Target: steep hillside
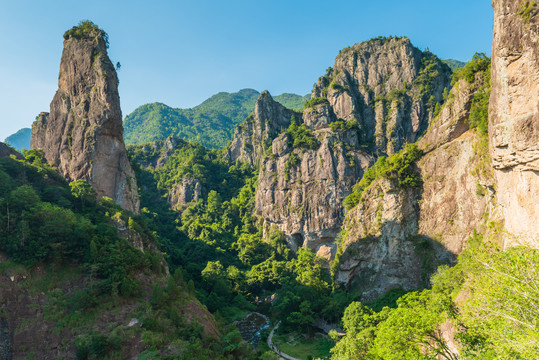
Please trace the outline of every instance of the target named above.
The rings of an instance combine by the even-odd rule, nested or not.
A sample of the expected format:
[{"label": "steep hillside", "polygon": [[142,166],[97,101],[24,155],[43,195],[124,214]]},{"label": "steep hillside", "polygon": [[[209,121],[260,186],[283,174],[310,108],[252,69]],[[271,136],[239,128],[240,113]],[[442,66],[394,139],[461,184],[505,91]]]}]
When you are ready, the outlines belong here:
[{"label": "steep hillside", "polygon": [[292,110],[297,111],[302,111],[306,102],[310,99],[311,95],[309,94],[302,97],[296,94],[287,93],[283,93],[283,94],[275,96],[274,100],[278,102],[285,107]]},{"label": "steep hillside", "polygon": [[23,158],[22,155],[8,145],[5,144],[0,142],[0,158],[8,157],[12,156],[16,158],[21,159]]},{"label": "steep hillside", "polygon": [[[125,131],[124,136],[126,143],[136,145],[158,140],[163,140],[172,135],[185,140],[194,141],[209,148],[223,148],[231,139],[236,126],[243,121],[254,109],[255,102],[259,95],[258,91],[251,89],[244,89],[234,93],[221,92],[211,97],[199,105],[191,109],[176,109],[160,103],[154,103],[141,106],[124,118]],[[302,109],[305,98],[294,94],[282,94],[274,99],[287,107]]]},{"label": "steep hillside", "polygon": [[23,128],[21,129],[15,133],[9,136],[5,139],[5,142],[12,146],[19,151],[22,151],[22,149],[30,149],[31,129],[29,128]]},{"label": "steep hillside", "polygon": [[[202,356],[219,353],[218,330],[212,317],[193,296],[179,271],[173,276],[168,276],[168,267],[156,245],[159,241],[148,228],[148,220],[123,210],[110,199],[104,198],[96,203],[96,193],[85,181],[79,180],[69,184],[43,161],[42,152],[31,150],[26,160],[17,160],[10,157],[0,159],[0,206],[0,225],[0,302],[2,306],[1,318],[0,355],[2,359],[39,358],[47,359],[66,358],[88,359],[101,358],[133,358],[144,354],[167,355],[187,353]],[[166,348],[173,340],[176,346]]]},{"label": "steep hillside", "polygon": [[257,169],[263,156],[271,145],[272,141],[285,129],[288,128],[292,121],[300,121],[302,115],[286,108],[274,100],[268,92],[264,91],[258,98],[255,104],[254,112],[241,124],[237,126],[232,140],[227,149],[227,158],[232,164],[241,163],[246,163]]},{"label": "steep hillside", "polygon": [[354,274],[357,280],[353,285],[365,289],[364,298],[377,290],[379,294],[389,288],[408,284],[418,279],[413,264],[406,264],[414,254],[420,256],[421,269],[428,276],[443,253],[460,254],[454,267],[440,267],[429,280],[430,289],[410,293],[398,299],[395,309],[369,309],[357,301],[348,307],[343,318],[346,334],[332,350],[332,359],[370,358],[397,359],[410,358],[443,359],[534,359],[539,352],[538,297],[537,204],[539,180],[537,169],[537,89],[539,70],[537,47],[539,9],[535,1],[493,0],[495,18],[492,63],[481,53],[454,74],[454,85],[443,109],[418,145],[426,152],[416,163],[415,178],[421,180],[414,196],[408,197],[403,189],[379,185],[399,172],[387,172],[387,166],[373,173],[368,183],[367,173],[354,191],[360,192],[354,199],[355,207],[347,214],[337,274],[341,279]]},{"label": "steep hillside", "polygon": [[465,65],[465,62],[463,62],[456,60],[452,59],[448,59],[446,60],[442,60],[445,64],[449,66],[450,69],[454,72]]}]

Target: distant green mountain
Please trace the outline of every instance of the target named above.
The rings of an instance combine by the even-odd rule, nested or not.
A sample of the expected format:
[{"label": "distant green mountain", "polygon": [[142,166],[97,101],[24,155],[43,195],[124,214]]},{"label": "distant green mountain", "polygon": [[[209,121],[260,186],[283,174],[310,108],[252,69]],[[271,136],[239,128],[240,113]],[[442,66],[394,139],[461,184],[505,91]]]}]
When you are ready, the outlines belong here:
[{"label": "distant green mountain", "polygon": [[290,109],[297,111],[302,111],[305,103],[310,99],[311,95],[308,94],[302,97],[296,94],[285,93],[274,97],[274,100],[280,103],[284,106]]},{"label": "distant green mountain", "polygon": [[442,60],[442,62],[443,62],[449,66],[453,73],[454,72],[459,68],[463,67],[465,64],[465,62],[463,62],[456,60],[452,59],[448,59],[446,60]]},{"label": "distant green mountain", "polygon": [[7,137],[4,141],[19,151],[22,151],[22,149],[30,149],[31,132],[31,128],[22,128],[15,133]]},{"label": "distant green mountain", "polygon": [[[253,112],[255,102],[259,95],[258,91],[251,89],[244,89],[234,93],[221,92],[211,97],[196,107],[189,109],[181,109],[173,108],[161,103],[152,103],[141,106],[125,117],[124,122],[124,141],[128,144],[137,145],[164,139],[173,134],[183,139],[193,141],[201,144],[208,148],[224,148],[232,137],[236,126],[245,120],[245,118]],[[303,97],[293,94],[283,94],[275,97],[275,100],[281,102],[284,106],[295,109],[302,109],[309,95]]]}]

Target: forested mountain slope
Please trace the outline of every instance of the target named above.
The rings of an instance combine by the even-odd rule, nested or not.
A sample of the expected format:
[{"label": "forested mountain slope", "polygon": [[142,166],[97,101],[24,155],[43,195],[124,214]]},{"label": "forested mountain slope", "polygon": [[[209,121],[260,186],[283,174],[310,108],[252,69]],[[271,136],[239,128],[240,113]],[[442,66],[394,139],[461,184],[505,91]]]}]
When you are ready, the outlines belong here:
[{"label": "forested mountain slope", "polygon": [[[158,103],[146,104],[136,109],[124,119],[125,132],[124,136],[126,144],[142,144],[157,140],[163,140],[172,135],[182,139],[196,142],[209,148],[223,148],[231,140],[235,127],[245,119],[254,109],[255,102],[259,95],[258,91],[251,89],[244,89],[234,93],[221,92],[206,100],[201,104],[190,109],[182,109],[172,108],[164,104]],[[276,97],[276,101],[280,102],[286,107],[297,110],[301,109],[308,98],[293,94],[283,94]]]},{"label": "forested mountain slope", "polygon": [[19,151],[21,151],[24,149],[30,149],[31,128],[23,128],[21,129],[15,133],[9,136],[5,139],[5,142],[12,146]]}]

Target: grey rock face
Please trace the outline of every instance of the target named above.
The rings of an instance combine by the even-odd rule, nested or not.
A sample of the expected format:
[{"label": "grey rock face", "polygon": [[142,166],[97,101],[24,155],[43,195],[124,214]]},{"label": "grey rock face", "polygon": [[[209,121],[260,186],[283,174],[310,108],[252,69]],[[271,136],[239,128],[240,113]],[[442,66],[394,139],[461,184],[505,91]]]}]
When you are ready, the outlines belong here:
[{"label": "grey rock face", "polygon": [[118,89],[118,78],[113,65],[107,55],[107,46],[101,32],[94,31],[91,35],[78,38],[66,36],[60,67],[58,89],[51,103],[49,116],[42,114],[34,124],[32,134],[32,148],[42,148],[48,162],[57,168],[60,174],[69,181],[85,179],[93,186],[99,197],[106,196],[111,198],[125,209],[138,213],[139,209],[138,191],[134,172],[129,162],[123,139],[122,117]]},{"label": "grey rock face", "polygon": [[231,143],[227,150],[227,156],[230,162],[235,163],[239,161],[247,163],[254,167],[258,166],[262,157],[265,152],[271,145],[272,140],[283,130],[289,126],[293,118],[300,120],[302,115],[286,108],[274,100],[271,96],[268,91],[263,91],[260,95],[255,104],[255,109],[252,115],[247,118],[244,123],[238,126]]},{"label": "grey rock face", "polygon": [[344,214],[342,201],[350,192],[354,184],[363,175],[363,169],[373,164],[373,157],[358,149],[357,133],[353,130],[349,131],[333,131],[327,128],[313,132],[320,145],[318,149],[292,149],[290,135],[284,133],[273,141],[272,153],[261,162],[257,191],[255,197],[257,214],[263,219],[267,228],[275,225],[285,233],[292,248],[307,247],[328,260],[335,254],[334,240],[340,230]]},{"label": "grey rock face", "polygon": [[419,211],[419,233],[441,242],[452,254],[460,254],[465,247],[466,241],[479,226],[484,222],[483,214],[492,209],[495,193],[491,170],[485,173],[479,170],[484,159],[474,151],[479,145],[479,138],[470,131],[465,133],[460,137],[426,154],[418,163],[423,181],[423,189]]},{"label": "grey rock face", "polygon": [[49,113],[45,112],[41,112],[33,123],[32,125],[31,140],[31,149],[45,149],[45,140]]},{"label": "grey rock face", "polygon": [[401,149],[405,143],[415,142],[427,130],[436,102],[442,102],[444,89],[450,86],[450,69],[431,53],[421,51],[413,46],[407,38],[390,38],[388,39],[373,39],[342,50],[336,59],[333,68],[328,69],[327,74],[320,78],[312,91],[312,98],[327,98],[336,118],[348,121],[356,120],[360,127],[360,142],[369,146],[371,151],[377,153],[392,154]]},{"label": "grey rock face", "polygon": [[369,187],[363,195],[363,200],[347,214],[343,227],[342,252],[336,277],[337,282],[350,286],[354,284],[359,290],[364,292],[363,299],[368,301],[382,295],[390,289],[400,287],[406,290],[414,290],[420,286],[421,276],[421,261],[416,253],[414,244],[409,238],[417,233],[419,216],[418,203],[419,191],[414,189],[399,189],[389,181],[383,178],[378,180]]},{"label": "grey rock face", "polygon": [[325,103],[314,107],[306,109],[303,117],[305,124],[314,130],[318,130],[327,127],[332,122],[336,120],[336,116],[333,112],[333,110],[329,105],[329,103]]},{"label": "grey rock face", "polygon": [[193,179],[188,177],[184,177],[182,183],[175,184],[169,192],[168,201],[170,205],[173,209],[182,211],[190,205],[196,203],[201,198],[202,194],[202,185],[198,179]]},{"label": "grey rock face", "polygon": [[533,7],[528,18],[522,13],[524,2],[509,0],[494,0],[493,5],[495,14],[491,72],[492,76],[492,88],[490,100],[489,115],[490,152],[496,177],[498,202],[503,209],[506,230],[514,235],[516,243],[524,243],[534,247],[539,247],[539,166],[539,12],[537,5],[528,4]]},{"label": "grey rock face", "polygon": [[[430,256],[432,264],[450,263],[466,247],[466,241],[474,230],[484,222],[483,215],[493,210],[495,196],[493,175],[484,153],[481,136],[469,129],[468,121],[472,100],[481,83],[477,78],[473,85],[463,80],[454,86],[440,114],[431,124],[428,131],[418,144],[426,153],[417,163],[423,182],[421,189],[400,189],[386,179],[378,179],[363,193],[361,202],[346,214],[342,234],[341,252],[336,277],[338,282],[362,291],[365,301],[380,296],[390,289],[401,287],[406,290],[418,289],[433,269],[421,269],[426,255]],[[422,245],[430,244],[431,252],[420,255]]]},{"label": "grey rock face", "polygon": [[312,92],[313,104],[304,110],[302,118],[304,124],[312,130],[314,136],[320,145],[318,149],[293,148],[291,136],[283,133],[273,141],[271,155],[265,157],[260,166],[258,189],[256,195],[256,210],[267,226],[275,225],[284,231],[292,247],[307,246],[328,260],[334,256],[336,248],[334,241],[341,228],[344,218],[343,200],[361,178],[365,169],[372,165],[377,155],[398,151],[408,142],[414,142],[427,130],[436,101],[442,101],[444,89],[450,84],[450,70],[430,53],[423,53],[411,45],[407,38],[374,39],[342,50],[336,59],[334,67],[319,79]]},{"label": "grey rock face", "polygon": [[466,132],[469,128],[468,118],[469,118],[472,100],[477,88],[481,82],[478,81],[473,84],[469,84],[466,80],[462,79],[456,83],[449,94],[447,103],[445,103],[438,117],[432,120],[429,128],[426,134],[419,140],[418,145],[426,151],[430,151],[457,138]]}]

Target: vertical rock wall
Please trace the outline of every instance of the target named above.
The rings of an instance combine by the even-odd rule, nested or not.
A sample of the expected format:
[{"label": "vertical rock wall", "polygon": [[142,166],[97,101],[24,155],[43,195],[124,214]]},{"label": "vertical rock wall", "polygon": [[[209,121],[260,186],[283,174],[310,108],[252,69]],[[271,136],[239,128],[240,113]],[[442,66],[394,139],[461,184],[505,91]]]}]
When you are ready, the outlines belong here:
[{"label": "vertical rock wall", "polygon": [[536,1],[506,0],[494,0],[493,5],[495,14],[492,53],[492,89],[490,101],[489,116],[490,153],[495,173],[497,189],[497,199],[503,210],[506,230],[514,236],[513,242],[539,247],[539,25],[538,7]]}]

